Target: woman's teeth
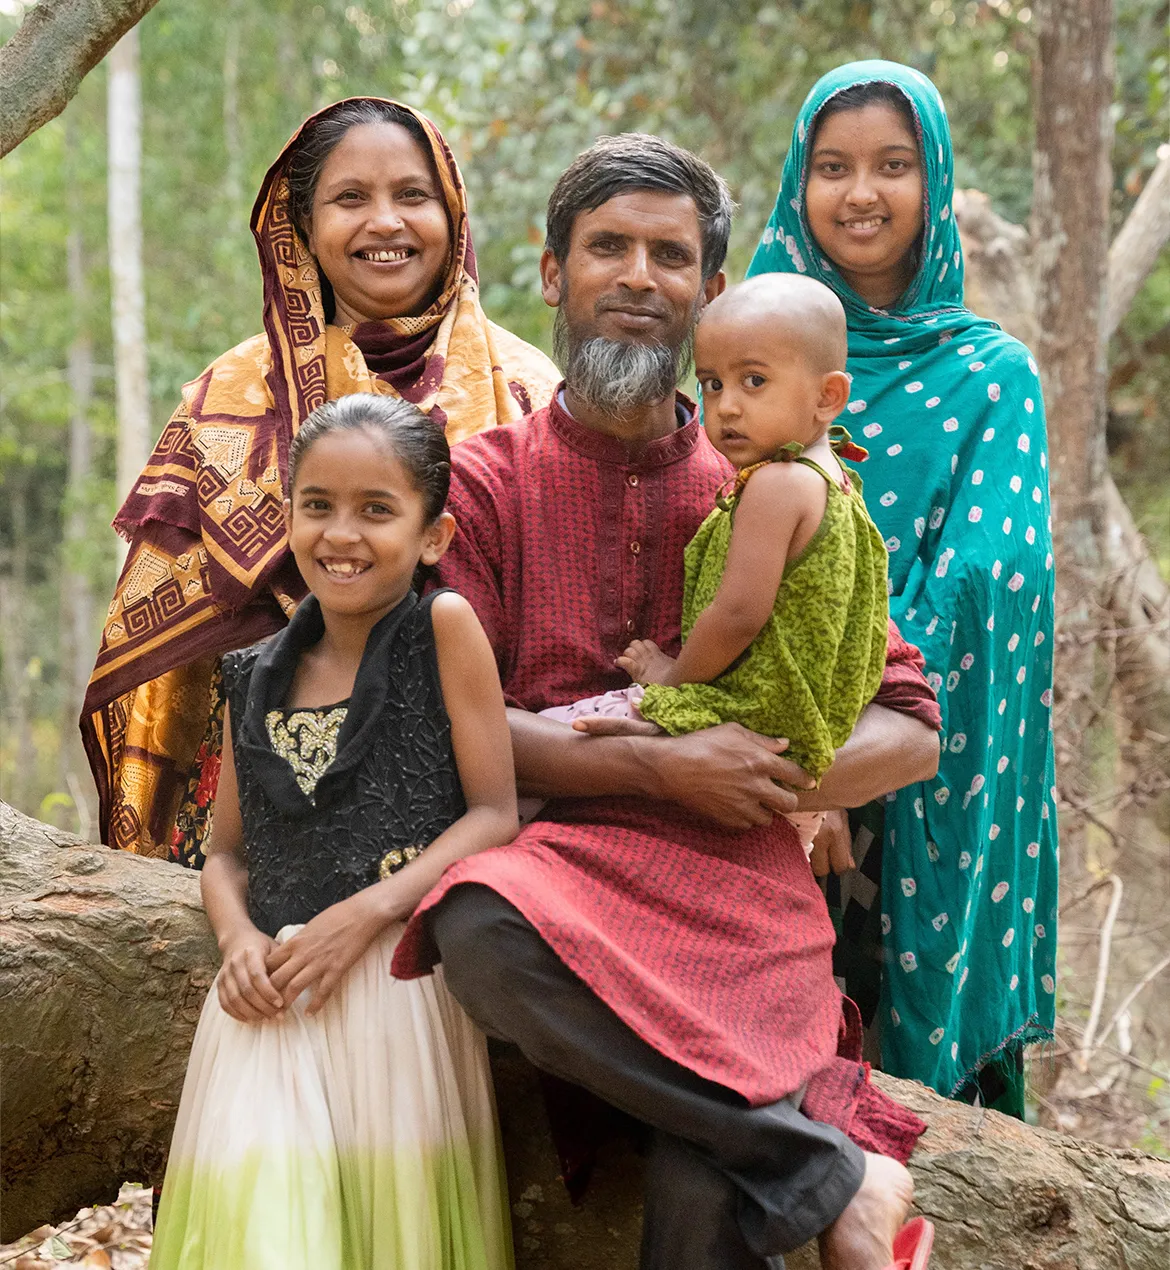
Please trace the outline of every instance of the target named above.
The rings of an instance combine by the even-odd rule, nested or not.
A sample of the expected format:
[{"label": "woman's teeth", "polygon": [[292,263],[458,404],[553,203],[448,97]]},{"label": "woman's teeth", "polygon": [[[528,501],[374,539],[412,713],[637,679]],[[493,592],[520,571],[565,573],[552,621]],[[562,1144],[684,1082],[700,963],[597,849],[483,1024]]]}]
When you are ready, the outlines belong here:
[{"label": "woman's teeth", "polygon": [[856,229],[863,229],[878,228],[883,222],[883,218],[870,218],[862,220],[849,220],[844,222],[847,228]]},{"label": "woman's teeth", "polygon": [[404,249],[394,250],[366,250],[356,253],[360,258],[374,262],[387,263],[405,260],[412,254],[410,249]]}]

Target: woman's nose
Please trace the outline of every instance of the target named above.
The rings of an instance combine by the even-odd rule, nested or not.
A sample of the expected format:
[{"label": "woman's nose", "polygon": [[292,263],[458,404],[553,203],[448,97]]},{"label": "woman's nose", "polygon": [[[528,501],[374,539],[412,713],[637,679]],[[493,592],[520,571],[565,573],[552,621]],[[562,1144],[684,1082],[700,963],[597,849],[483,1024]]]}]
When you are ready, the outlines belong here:
[{"label": "woman's nose", "polygon": [[846,196],[849,203],[862,207],[871,205],[876,201],[877,195],[876,187],[872,174],[864,167],[859,167],[855,172],[848,188]]},{"label": "woman's nose", "polygon": [[405,221],[400,209],[392,198],[374,199],[369,206],[368,224],[370,228],[379,232],[392,232],[404,227]]}]

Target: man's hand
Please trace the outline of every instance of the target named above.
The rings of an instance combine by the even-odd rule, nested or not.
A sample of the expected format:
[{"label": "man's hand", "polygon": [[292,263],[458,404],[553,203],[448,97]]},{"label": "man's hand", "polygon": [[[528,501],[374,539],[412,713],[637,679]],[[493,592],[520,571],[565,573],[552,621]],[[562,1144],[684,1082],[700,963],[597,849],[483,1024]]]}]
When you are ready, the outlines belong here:
[{"label": "man's hand", "polygon": [[[733,722],[675,738],[660,737],[643,751],[656,774],[655,796],[672,801],[728,828],[743,829],[769,824],[775,813],[795,810],[797,796],[775,782],[801,789],[813,788],[814,781],[795,763],[782,757],[789,741],[761,736]],[[648,736],[659,729],[647,722],[601,717],[577,719],[573,727],[594,736]]]},{"label": "man's hand", "polygon": [[271,983],[288,1007],[307,988],[312,988],[312,999],[305,1012],[311,1016],[319,1011],[343,978],[385,928],[381,910],[371,893],[375,888],[369,888],[325,909],[282,945],[274,945],[265,960]]},{"label": "man's hand", "polygon": [[676,686],[678,681],[675,675],[676,660],[667,656],[652,640],[634,640],[616,661],[616,665],[626,672],[634,682],[645,684],[652,683],[669,686]]},{"label": "man's hand", "polygon": [[826,812],[821,828],[814,839],[810,861],[813,873],[818,877],[828,876],[829,872],[839,875],[856,867],[852,852],[852,842],[847,812],[843,810],[831,810]]},{"label": "man's hand", "polygon": [[223,966],[217,981],[217,991],[220,1004],[224,1011],[238,1021],[246,1023],[259,1022],[276,1016],[283,1007],[283,999],[270,980],[265,964],[267,956],[277,947],[273,939],[249,924],[223,946]]}]

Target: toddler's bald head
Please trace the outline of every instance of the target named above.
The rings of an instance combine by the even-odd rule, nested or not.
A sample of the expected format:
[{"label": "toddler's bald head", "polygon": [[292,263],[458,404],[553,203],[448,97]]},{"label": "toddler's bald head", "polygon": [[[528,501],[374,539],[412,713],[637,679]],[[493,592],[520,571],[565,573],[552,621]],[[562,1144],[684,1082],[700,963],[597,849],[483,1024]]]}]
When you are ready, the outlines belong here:
[{"label": "toddler's bald head", "polygon": [[700,322],[730,320],[740,327],[758,322],[766,326],[772,336],[780,336],[797,348],[802,358],[814,373],[821,374],[845,370],[847,351],[847,332],[845,312],[838,297],[824,284],[802,275],[783,273],[768,273],[758,275],[727,289],[707,306]]}]

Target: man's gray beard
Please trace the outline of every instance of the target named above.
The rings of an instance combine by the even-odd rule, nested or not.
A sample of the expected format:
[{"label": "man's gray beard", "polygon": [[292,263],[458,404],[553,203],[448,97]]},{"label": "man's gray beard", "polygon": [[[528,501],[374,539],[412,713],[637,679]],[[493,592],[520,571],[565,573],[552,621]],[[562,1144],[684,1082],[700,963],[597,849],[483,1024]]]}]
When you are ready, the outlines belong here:
[{"label": "man's gray beard", "polygon": [[596,336],[577,342],[564,319],[564,308],[558,308],[554,323],[554,355],[564,374],[566,385],[573,395],[598,412],[619,420],[628,418],[639,409],[673,395],[682,371],[690,363],[693,347],[693,327],[679,347],[674,348],[658,343],[641,343],[618,341]]}]

